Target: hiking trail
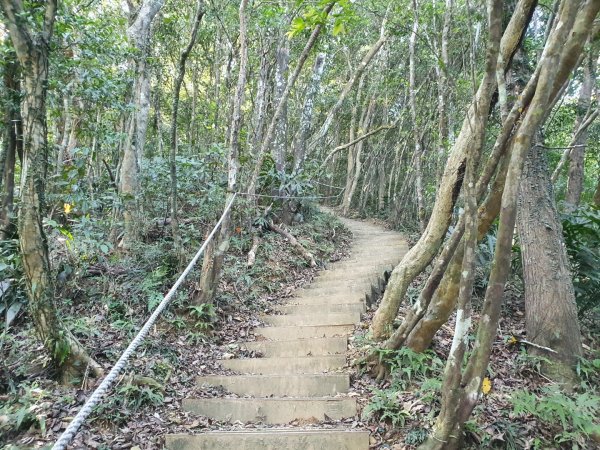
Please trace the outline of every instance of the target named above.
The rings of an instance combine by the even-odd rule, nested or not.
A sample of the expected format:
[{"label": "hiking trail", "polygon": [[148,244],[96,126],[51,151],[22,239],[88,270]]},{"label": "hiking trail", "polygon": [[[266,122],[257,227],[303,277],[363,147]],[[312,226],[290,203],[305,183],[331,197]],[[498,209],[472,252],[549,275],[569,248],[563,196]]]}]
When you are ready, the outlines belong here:
[{"label": "hiking trail", "polygon": [[[368,450],[369,446],[369,431],[314,426],[328,418],[335,420],[353,417],[357,414],[356,398],[349,396],[350,380],[346,359],[347,339],[374,296],[379,294],[390,271],[401,259],[409,247],[401,234],[368,222],[339,218],[353,235],[349,258],[330,264],[328,269],[321,271],[311,284],[300,290],[284,305],[277,307],[279,314],[266,315],[261,318],[266,326],[255,329],[256,341],[239,343],[240,347],[261,353],[263,357],[222,360],[222,366],[240,375],[199,376],[197,383],[222,387],[240,398],[226,398],[184,399],[181,406],[186,410],[221,421],[280,425],[285,428],[246,429],[238,431],[212,431],[199,434],[172,434],[166,436],[166,447],[171,450],[201,449],[206,450],[237,449],[241,450],[290,449],[306,450],[329,449]],[[300,425],[287,425],[294,420]],[[301,424],[311,424],[309,428]]]}]

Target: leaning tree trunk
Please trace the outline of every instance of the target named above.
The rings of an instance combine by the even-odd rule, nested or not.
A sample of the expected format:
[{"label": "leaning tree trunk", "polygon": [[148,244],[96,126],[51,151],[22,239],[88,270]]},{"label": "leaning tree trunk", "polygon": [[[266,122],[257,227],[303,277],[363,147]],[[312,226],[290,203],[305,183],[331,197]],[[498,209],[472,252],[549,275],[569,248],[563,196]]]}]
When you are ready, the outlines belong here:
[{"label": "leaning tree trunk", "polygon": [[525,315],[528,340],[553,351],[547,351],[534,347],[530,350],[541,355],[553,362],[542,367],[544,373],[556,382],[571,384],[576,380],[575,367],[578,358],[582,353],[581,337],[578,321],[574,290],[560,222],[556,208],[545,155],[541,146],[534,146],[530,151],[526,161],[521,187],[518,220],[518,228],[523,266],[523,278],[525,289]]},{"label": "leaning tree trunk", "polygon": [[315,98],[319,90],[320,82],[323,74],[325,63],[325,53],[319,53],[316,58],[311,79],[307,90],[301,115],[298,136],[294,146],[294,160],[293,173],[299,173],[302,169],[306,157],[306,146],[309,133],[311,129],[315,100]]},{"label": "leaning tree trunk", "polygon": [[[494,259],[472,353],[456,387],[454,395],[443,397],[441,409],[432,433],[421,449],[456,449],[460,448],[465,423],[471,414],[479,397],[481,386],[485,376],[491,353],[493,343],[497,337],[497,332],[505,286],[510,271],[513,235],[516,220],[519,185],[527,152],[531,147],[532,137],[543,123],[550,107],[561,87],[556,82],[567,73],[571,73],[583,46],[582,37],[586,39],[592,24],[600,8],[600,1],[596,0],[582,1],[569,0],[561,2],[557,19],[538,64],[539,73],[539,81],[529,80],[536,83],[536,91],[528,109],[523,112],[522,119],[516,132],[503,195]],[[499,0],[491,0],[498,8]]]},{"label": "leaning tree trunk", "polygon": [[42,32],[30,30],[18,17],[25,15],[20,3],[4,0],[0,3],[22,71],[24,86],[24,96],[22,104],[22,115],[24,123],[23,138],[23,159],[21,175],[21,199],[18,217],[19,241],[29,300],[29,308],[38,336],[66,381],[74,375],[83,374],[88,368],[98,376],[102,371],[100,366],[91,359],[79,343],[61,323],[54,301],[55,289],[51,272],[47,240],[43,227],[45,185],[48,167],[46,105],[48,82],[48,57],[58,0],[48,0],[44,11]]},{"label": "leaning tree trunk", "polygon": [[[256,191],[256,187],[266,152],[270,145],[274,137],[277,122],[284,113],[291,90],[294,86],[307,59],[312,49],[316,43],[325,23],[319,23],[314,28],[299,57],[294,71],[288,81],[280,100],[277,104],[272,118],[261,145],[257,152],[255,164],[248,186],[248,193],[253,196]],[[323,12],[324,19],[328,16],[336,2],[328,3]]]},{"label": "leaning tree trunk", "polygon": [[[438,252],[450,223],[453,209],[461,189],[466,165],[465,150],[481,138],[472,130],[484,130],[488,115],[481,112],[489,111],[491,100],[496,87],[496,66],[497,52],[494,45],[488,49],[485,75],[466,114],[461,131],[449,155],[437,195],[427,227],[418,242],[413,246],[393,272],[381,303],[375,314],[371,328],[374,340],[382,340],[389,335],[391,324],[395,317],[408,287],[415,277],[424,270]],[[512,53],[517,46],[530,17],[530,10],[536,2],[532,0],[521,0],[506,29],[499,48],[506,65],[510,61]]]}]

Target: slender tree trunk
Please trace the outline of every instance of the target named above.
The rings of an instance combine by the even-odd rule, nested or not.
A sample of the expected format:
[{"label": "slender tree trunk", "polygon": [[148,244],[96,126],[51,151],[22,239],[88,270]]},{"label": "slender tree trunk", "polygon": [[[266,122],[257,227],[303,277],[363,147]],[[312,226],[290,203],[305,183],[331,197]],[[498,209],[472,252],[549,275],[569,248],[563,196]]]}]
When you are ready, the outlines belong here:
[{"label": "slender tree trunk", "polygon": [[[230,204],[237,188],[237,180],[239,168],[239,162],[240,144],[239,140],[242,118],[242,107],[246,82],[248,59],[247,29],[248,25],[247,14],[248,0],[241,0],[239,10],[240,34],[240,53],[239,70],[233,105],[229,138],[228,169],[228,191],[225,205]],[[218,236],[208,247],[204,255],[201,275],[199,283],[199,290],[193,299],[194,304],[212,303],[218,285],[225,255],[229,245],[231,214],[230,208],[223,221]]]},{"label": "slender tree trunk", "polygon": [[47,241],[42,222],[45,207],[44,203],[45,185],[48,168],[46,106],[48,82],[48,56],[57,8],[57,0],[46,1],[39,32],[31,30],[19,17],[25,15],[20,2],[1,0],[0,4],[22,70],[24,85],[24,97],[22,105],[23,126],[23,160],[21,176],[21,200],[18,217],[19,242],[29,298],[29,310],[39,338],[66,380],[77,374],[83,374],[88,367],[98,376],[102,371],[100,366],[91,359],[79,343],[62,325],[54,301],[54,285],[51,273]]},{"label": "slender tree trunk", "polygon": [[[586,128],[574,141],[574,146],[569,152],[569,164],[567,188],[565,198],[567,209],[573,209],[579,205],[581,195],[583,191],[584,171],[584,159],[585,149],[588,138],[588,132]],[[577,107],[577,116],[574,129],[575,134],[584,122],[590,106],[593,88],[595,87],[596,78],[595,73],[597,58],[597,52],[591,52],[584,67],[582,85],[580,89]]]},{"label": "slender tree trunk", "polygon": [[264,125],[269,97],[268,92],[270,68],[269,53],[268,48],[262,51],[259,73],[258,85],[256,98],[253,117],[253,129],[252,148],[258,148],[262,140],[264,129]]},{"label": "slender tree trunk", "polygon": [[[482,144],[492,96],[496,87],[496,63],[498,52],[496,46],[488,43],[485,73],[464,120],[461,131],[448,158],[442,179],[427,227],[419,240],[404,257],[398,266],[394,269],[381,303],[375,314],[371,328],[374,340],[382,340],[390,335],[390,326],[398,311],[401,302],[410,283],[430,263],[437,253],[450,224],[453,209],[461,189],[467,160],[465,152],[470,146]],[[502,39],[500,47],[504,60],[508,62],[529,20],[529,9],[518,6],[509,23]],[[531,8],[535,2],[531,0],[520,0]],[[476,152],[477,158],[481,152]]]},{"label": "slender tree trunk", "polygon": [[[516,218],[519,185],[527,152],[531,147],[532,138],[544,121],[549,107],[560,90],[560,86],[555,86],[558,74],[571,73],[578,58],[570,53],[575,48],[583,48],[578,43],[581,37],[586,38],[600,7],[600,1],[595,0],[585,1],[568,0],[560,3],[557,23],[550,35],[539,63],[540,73],[535,94],[528,110],[524,112],[515,136],[503,195],[495,253],[476,338],[473,349],[459,382],[455,395],[443,398],[442,412],[452,411],[452,414],[439,414],[432,434],[421,449],[460,449],[464,425],[476,404],[489,361],[493,342],[496,338],[498,324],[505,286],[510,270],[512,242]],[[568,58],[572,63],[568,71],[561,58]]]},{"label": "slender tree trunk", "polygon": [[[280,102],[278,102],[270,124],[261,146],[257,153],[255,165],[248,187],[248,191],[252,196],[256,190],[256,186],[266,151],[269,147],[273,139],[277,122],[284,112],[287,105],[287,101],[291,91],[295,84],[305,63],[321,32],[324,24],[319,22],[314,28],[298,59],[296,67],[292,75],[289,79]],[[324,10],[324,16],[327,17],[336,3],[329,3]]]},{"label": "slender tree trunk", "polygon": [[449,67],[448,41],[451,23],[453,6],[453,0],[445,0],[445,8],[441,41],[441,56],[442,68],[439,63],[435,65],[438,85],[438,152],[437,171],[436,178],[438,183],[440,183],[445,161],[446,151],[449,141],[449,129],[446,97],[448,94],[448,79],[447,75]]},{"label": "slender tree trunk", "polygon": [[311,129],[315,98],[319,90],[320,82],[323,74],[325,62],[326,53],[319,53],[316,57],[312,76],[306,94],[303,108],[300,120],[300,127],[297,140],[294,146],[294,165],[293,170],[296,174],[302,169],[306,154],[307,139]]},{"label": "slender tree trunk", "polygon": [[164,0],[144,0],[133,22],[127,30],[127,34],[138,52],[135,65],[135,77],[132,102],[136,108],[129,120],[129,127],[128,136],[125,143],[119,178],[119,191],[123,207],[124,235],[120,245],[126,251],[137,238],[137,230],[139,226],[139,206],[138,202],[140,165],[146,137],[150,99],[150,86],[148,74],[147,60],[149,53],[152,23],[158,12],[163,6]]},{"label": "slender tree trunk", "polygon": [[172,119],[170,137],[170,166],[171,188],[171,226],[175,250],[178,256],[179,264],[183,265],[185,257],[181,236],[179,230],[177,208],[177,169],[176,165],[177,145],[177,121],[179,109],[180,93],[185,74],[187,60],[196,42],[199,28],[204,12],[204,5],[203,0],[198,0],[197,9],[192,27],[190,39],[188,45],[182,52],[180,56],[177,76],[174,83],[173,96],[173,104]]},{"label": "slender tree trunk", "polygon": [[[364,145],[364,141],[360,141],[356,146],[353,152],[352,159],[354,166],[352,170],[352,177],[347,180],[347,187],[344,193],[344,197],[342,205],[342,214],[346,216],[349,212],[357,185],[361,174],[362,166],[361,158]],[[375,107],[375,100],[374,98],[369,101],[368,105],[364,111],[363,116],[359,124],[359,130],[364,130],[369,126]]]},{"label": "slender tree trunk", "polygon": [[[285,173],[285,165],[287,153],[287,131],[288,127],[287,106],[287,101],[283,105],[281,113],[276,121],[272,150],[273,158],[276,170],[279,174]],[[273,97],[276,105],[282,101],[283,95],[286,89],[289,60],[289,42],[286,36],[277,48],[276,57],[275,80],[274,93]]]},{"label": "slender tree trunk", "polygon": [[544,365],[543,369],[547,376],[560,383],[573,384],[577,377],[575,371],[577,359],[582,353],[581,338],[577,314],[574,289],[560,222],[556,208],[545,155],[541,146],[534,146],[529,152],[525,165],[520,195],[518,225],[523,266],[523,278],[525,289],[526,328],[528,340],[538,345],[552,349],[555,353],[538,350],[534,347],[531,351],[539,353],[553,363]]},{"label": "slender tree trunk", "polygon": [[412,0],[413,18],[413,26],[409,41],[409,104],[411,113],[413,137],[413,141],[415,156],[415,172],[416,182],[415,184],[419,225],[421,233],[425,230],[426,224],[426,216],[424,204],[423,184],[422,155],[421,141],[419,134],[420,129],[417,118],[416,95],[416,41],[419,30],[418,9],[418,5],[417,0]]},{"label": "slender tree trunk", "polygon": [[21,89],[19,78],[19,64],[16,59],[14,52],[9,52],[4,69],[4,84],[3,89],[5,97],[4,126],[5,133],[4,140],[3,156],[0,166],[2,173],[0,180],[0,200],[0,241],[13,236],[16,229],[13,220],[13,213],[15,178],[15,167],[17,156],[22,160],[23,154],[23,146],[22,123],[19,105],[20,101]]},{"label": "slender tree trunk", "polygon": [[359,64],[355,71],[345,85],[338,99],[327,115],[321,127],[311,138],[308,145],[308,152],[310,153],[322,143],[335,117],[338,113],[347,97],[356,83],[361,77],[372,60],[387,40],[387,36],[385,33],[385,20],[384,20],[380,37],[368,51]]}]

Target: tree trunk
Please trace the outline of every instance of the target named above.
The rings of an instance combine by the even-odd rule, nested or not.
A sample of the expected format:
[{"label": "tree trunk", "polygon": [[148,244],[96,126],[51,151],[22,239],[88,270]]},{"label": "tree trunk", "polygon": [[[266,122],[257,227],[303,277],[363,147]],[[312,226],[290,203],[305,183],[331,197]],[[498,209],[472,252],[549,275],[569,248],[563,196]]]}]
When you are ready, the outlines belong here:
[{"label": "tree trunk", "polygon": [[[248,193],[252,195],[255,194],[256,186],[261,169],[265,154],[273,139],[277,122],[283,114],[286,107],[288,98],[292,88],[295,84],[306,61],[312,48],[313,48],[322,30],[324,23],[319,23],[314,28],[298,59],[298,62],[292,75],[288,81],[280,102],[278,102],[270,124],[261,146],[256,155],[256,159],[254,169],[248,185]],[[335,2],[328,4],[323,10],[324,19],[329,15],[335,4]]]},{"label": "tree trunk", "polygon": [[[285,166],[287,151],[287,130],[288,126],[287,107],[287,101],[283,105],[282,112],[276,120],[272,151],[274,161],[276,170],[279,174],[285,173]],[[277,49],[276,56],[275,82],[273,99],[275,104],[280,104],[286,89],[289,60],[289,49],[287,36]]]},{"label": "tree trunk", "polygon": [[448,40],[451,24],[453,5],[453,0],[445,0],[445,7],[441,43],[441,60],[442,64],[436,64],[435,67],[437,77],[438,89],[438,155],[436,180],[440,184],[443,171],[446,150],[449,144],[449,123],[447,111],[448,79],[447,75],[449,67]]},{"label": "tree trunk", "polygon": [[22,160],[23,154],[23,144],[22,123],[19,105],[21,92],[19,77],[19,65],[13,52],[9,52],[4,71],[4,92],[5,98],[4,125],[5,135],[4,139],[3,158],[1,162],[2,175],[0,179],[1,198],[0,221],[0,240],[9,239],[16,231],[13,221],[13,213],[15,178],[15,167],[17,156]]},{"label": "tree trunk", "polygon": [[[346,190],[344,192],[344,196],[342,204],[342,214],[346,216],[349,212],[357,185],[359,179],[361,174],[362,166],[361,156],[365,141],[360,141],[353,150],[352,160],[354,164],[352,171],[352,177],[347,180]],[[374,98],[369,101],[368,105],[364,111],[363,116],[359,123],[359,130],[365,130],[370,124],[375,106],[375,102]]]},{"label": "tree trunk", "polygon": [[302,168],[306,155],[306,146],[309,133],[311,129],[315,98],[318,92],[325,65],[325,53],[319,53],[316,58],[311,79],[305,96],[303,109],[300,120],[300,127],[297,140],[294,146],[294,165],[293,169],[294,173],[298,173]]},{"label": "tree trunk", "polygon": [[[374,340],[382,340],[389,335],[391,323],[395,318],[402,300],[410,283],[432,260],[439,250],[450,223],[453,209],[461,189],[467,160],[465,152],[471,145],[482,145],[492,97],[496,87],[496,66],[498,53],[496,46],[488,44],[485,75],[466,114],[461,131],[450,153],[427,227],[418,242],[408,252],[393,272],[381,303],[375,314],[371,328]],[[529,20],[529,9],[517,7],[502,38],[500,49],[504,61],[508,62]],[[534,0],[521,0],[520,5],[533,8]],[[481,152],[476,152],[477,158]]]},{"label": "tree trunk", "polygon": [[416,96],[416,66],[415,56],[417,35],[419,31],[418,10],[418,5],[417,0],[412,0],[413,18],[413,26],[409,41],[409,104],[412,122],[412,130],[415,159],[415,193],[417,201],[417,206],[419,226],[421,232],[425,231],[426,223],[426,215],[424,207],[423,182],[422,157],[423,159],[420,136],[420,128],[417,119]]},{"label": "tree trunk", "polygon": [[365,70],[369,64],[387,40],[384,30],[385,24],[385,19],[384,21],[380,37],[368,51],[359,64],[357,68],[345,85],[338,99],[327,115],[320,129],[312,137],[308,145],[309,153],[310,153],[322,143],[335,117],[338,113],[347,97],[358,80],[362,77]]},{"label": "tree trunk", "polygon": [[[510,271],[512,242],[516,218],[519,185],[526,155],[531,146],[532,137],[543,123],[556,94],[560,91],[560,86],[556,86],[557,74],[564,74],[569,65],[562,65],[564,58],[572,62],[567,73],[571,73],[578,57],[572,54],[573,48],[583,48],[576,44],[582,37],[586,38],[600,7],[600,2],[593,0],[585,2],[573,0],[561,2],[557,22],[549,37],[538,65],[540,72],[535,94],[529,107],[524,113],[516,132],[503,195],[495,253],[476,338],[472,352],[458,384],[455,395],[443,398],[441,411],[451,411],[451,414],[439,414],[432,434],[421,449],[455,449],[460,448],[464,426],[477,402],[490,358],[492,345],[496,337],[505,285]],[[499,0],[492,0],[498,8]]]},{"label": "tree trunk", "polygon": [[185,74],[187,60],[196,42],[198,31],[204,12],[204,7],[203,0],[198,0],[197,9],[192,27],[190,39],[188,45],[182,52],[180,56],[177,76],[174,83],[173,96],[173,104],[172,119],[170,137],[170,167],[171,189],[171,226],[175,250],[178,257],[179,264],[183,266],[185,257],[183,246],[178,224],[177,203],[177,169],[176,165],[177,145],[177,121],[179,109],[180,93],[181,88]]},{"label": "tree trunk", "polygon": [[20,3],[3,0],[0,3],[22,71],[24,84],[24,96],[22,106],[22,114],[24,123],[23,138],[23,158],[21,178],[21,200],[18,218],[19,241],[29,300],[29,308],[38,336],[66,381],[74,375],[83,374],[88,368],[98,376],[102,371],[99,365],[89,357],[79,343],[63,326],[54,303],[55,289],[51,273],[47,242],[43,227],[45,183],[48,169],[46,103],[48,80],[48,56],[57,7],[57,0],[48,0],[44,9],[40,32],[29,29],[19,18],[25,14]]},{"label": "tree trunk", "polygon": [[262,50],[257,91],[253,116],[253,129],[252,148],[258,148],[262,140],[269,96],[268,95],[269,75],[270,71],[269,50],[267,49]]},{"label": "tree trunk", "polygon": [[139,205],[137,199],[139,195],[139,177],[140,165],[145,142],[148,123],[150,88],[147,63],[151,33],[152,22],[163,5],[164,0],[144,0],[135,18],[127,30],[127,34],[137,51],[135,67],[135,77],[132,102],[135,108],[129,119],[129,128],[123,154],[119,177],[119,192],[123,207],[124,235],[119,247],[127,250],[137,238],[137,230],[139,226]]},{"label": "tree trunk", "polygon": [[[239,162],[240,144],[239,140],[242,118],[242,107],[246,82],[248,59],[247,36],[247,14],[248,0],[241,0],[239,10],[240,34],[240,57],[238,78],[234,97],[229,138],[228,169],[228,191],[225,205],[229,205],[235,195],[239,168]],[[198,293],[194,297],[192,301],[196,304],[208,303],[212,302],[220,279],[223,262],[229,245],[231,209],[229,209],[224,218],[217,238],[210,243],[206,250],[204,255]]]},{"label": "tree trunk", "polygon": [[[579,205],[581,195],[583,191],[584,171],[584,159],[585,149],[588,138],[588,132],[586,128],[573,142],[574,146],[569,153],[569,164],[567,188],[565,196],[565,201],[567,209],[573,209]],[[585,119],[591,103],[592,92],[596,82],[595,69],[597,61],[597,53],[591,51],[587,61],[584,65],[582,85],[580,89],[577,107],[577,116],[574,128],[574,134],[578,131]]]},{"label": "tree trunk", "polygon": [[546,158],[540,146],[534,146],[527,157],[521,187],[518,220],[518,230],[520,239],[525,295],[526,328],[528,340],[541,346],[550,348],[558,353],[547,352],[532,348],[533,352],[540,353],[553,363],[549,365],[544,365],[543,369],[547,376],[557,382],[571,384],[576,380],[575,367],[578,358],[582,353],[581,338],[578,321],[574,290],[560,222],[554,201],[554,196],[550,182]]}]

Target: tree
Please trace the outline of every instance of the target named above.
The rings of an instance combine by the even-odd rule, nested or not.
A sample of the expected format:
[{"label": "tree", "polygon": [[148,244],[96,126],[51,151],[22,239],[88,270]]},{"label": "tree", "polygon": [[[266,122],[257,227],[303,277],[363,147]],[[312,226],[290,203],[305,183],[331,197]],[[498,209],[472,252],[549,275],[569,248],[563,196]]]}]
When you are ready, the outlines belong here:
[{"label": "tree", "polygon": [[[25,9],[19,0],[2,0],[1,5],[15,51],[22,71],[24,96],[21,109],[23,121],[23,163],[21,179],[21,199],[18,220],[19,245],[22,255],[29,299],[29,310],[39,337],[66,381],[75,375],[84,373],[88,368],[96,375],[102,374],[102,369],[87,353],[76,339],[63,326],[54,302],[54,283],[51,275],[47,241],[42,222],[45,206],[44,199],[48,159],[46,104],[50,42],[52,37],[57,8],[57,0],[49,0],[41,11]],[[41,25],[36,29],[20,18],[34,14]]]},{"label": "tree", "polygon": [[139,176],[141,160],[146,139],[150,101],[150,84],[148,74],[148,59],[153,20],[164,4],[164,0],[144,0],[137,11],[131,11],[133,5],[129,3],[132,20],[127,32],[128,37],[134,46],[137,52],[135,63],[135,79],[132,90],[132,103],[134,107],[134,111],[128,119],[126,132],[127,136],[123,150],[123,154],[119,176],[119,192],[123,205],[124,235],[120,244],[123,249],[128,249],[137,237],[137,226],[139,218],[138,210],[139,182]]},{"label": "tree", "polygon": [[518,230],[522,261],[525,296],[526,329],[528,340],[539,346],[531,349],[534,354],[540,354],[553,363],[544,364],[543,371],[553,380],[571,385],[576,381],[575,367],[582,353],[581,340],[572,278],[561,226],[556,207],[545,154],[541,145],[534,145],[527,155],[521,187],[518,220]]}]

